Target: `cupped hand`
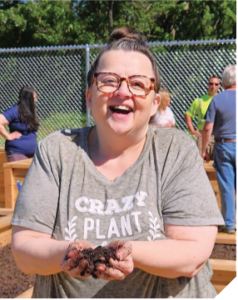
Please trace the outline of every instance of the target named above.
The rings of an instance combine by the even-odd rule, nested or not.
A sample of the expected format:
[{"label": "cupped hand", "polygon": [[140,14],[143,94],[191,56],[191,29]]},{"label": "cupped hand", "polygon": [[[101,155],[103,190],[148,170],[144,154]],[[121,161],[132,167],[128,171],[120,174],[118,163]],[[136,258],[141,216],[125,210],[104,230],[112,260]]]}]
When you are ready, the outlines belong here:
[{"label": "cupped hand", "polygon": [[84,240],[79,240],[81,241],[72,242],[69,246],[61,263],[61,269],[72,277],[85,278],[90,276],[92,272],[91,268],[93,268],[93,266],[89,264],[88,260],[82,259],[84,255],[80,252],[86,249],[90,249],[88,248],[94,249],[94,246],[90,243],[89,242]]},{"label": "cupped hand", "polygon": [[7,140],[11,141],[12,140],[20,138],[22,135],[20,132],[16,131],[11,133],[7,136]]},{"label": "cupped hand", "polygon": [[133,270],[134,269],[134,265],[132,257],[132,248],[131,243],[120,240],[115,240],[106,246],[106,248],[112,249],[116,251],[115,256],[117,257],[117,261],[111,258],[109,261],[111,267],[107,267],[106,265],[102,264],[98,265],[97,268],[97,272],[95,272],[95,275],[99,278],[110,281],[115,280],[122,280],[126,278]]}]

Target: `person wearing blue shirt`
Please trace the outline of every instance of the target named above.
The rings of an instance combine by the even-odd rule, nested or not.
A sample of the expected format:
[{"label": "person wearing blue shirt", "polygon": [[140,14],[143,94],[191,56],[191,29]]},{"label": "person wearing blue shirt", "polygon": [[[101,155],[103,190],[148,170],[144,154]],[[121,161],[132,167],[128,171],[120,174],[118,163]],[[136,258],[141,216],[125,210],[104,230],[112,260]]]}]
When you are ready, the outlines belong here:
[{"label": "person wearing blue shirt", "polygon": [[235,200],[236,178],[236,65],[230,65],[225,68],[222,77],[222,83],[225,90],[214,97],[208,109],[206,116],[206,121],[204,129],[203,138],[202,155],[205,160],[207,159],[206,147],[209,137],[213,131],[215,137],[214,158],[214,166],[216,169],[217,178],[221,197],[222,210],[222,214],[225,222],[225,226],[219,228],[219,231],[231,234],[235,233]]},{"label": "person wearing blue shirt", "polygon": [[[5,151],[9,162],[10,161],[14,161],[21,160],[33,157],[37,146],[37,131],[39,126],[39,122],[38,117],[36,111],[35,103],[37,100],[37,96],[36,92],[32,87],[24,86],[20,91],[19,95],[19,99],[18,103],[12,106],[3,112],[0,116],[0,135],[6,139],[5,144]],[[8,124],[9,132],[5,128]]]}]

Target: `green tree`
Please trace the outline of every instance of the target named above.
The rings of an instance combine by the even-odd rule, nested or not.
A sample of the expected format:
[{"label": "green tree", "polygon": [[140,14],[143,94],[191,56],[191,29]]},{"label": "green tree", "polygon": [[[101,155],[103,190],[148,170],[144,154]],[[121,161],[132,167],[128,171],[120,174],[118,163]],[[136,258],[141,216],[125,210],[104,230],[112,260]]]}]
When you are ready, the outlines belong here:
[{"label": "green tree", "polygon": [[78,33],[80,30],[80,26],[75,17],[71,1],[50,1],[28,1],[25,3],[20,3],[8,9],[0,9],[0,47],[29,47],[36,46],[59,45],[63,45],[76,44],[80,42],[78,38]]},{"label": "green tree", "polygon": [[0,1],[0,47],[23,47],[42,46],[65,45],[88,44],[101,44],[106,42],[109,34],[114,28],[126,25],[131,26],[144,34],[148,41],[192,40],[236,38],[236,1],[184,1],[180,0],[168,1],[133,0],[127,1],[79,1],[75,0],[59,1],[19,1]]}]

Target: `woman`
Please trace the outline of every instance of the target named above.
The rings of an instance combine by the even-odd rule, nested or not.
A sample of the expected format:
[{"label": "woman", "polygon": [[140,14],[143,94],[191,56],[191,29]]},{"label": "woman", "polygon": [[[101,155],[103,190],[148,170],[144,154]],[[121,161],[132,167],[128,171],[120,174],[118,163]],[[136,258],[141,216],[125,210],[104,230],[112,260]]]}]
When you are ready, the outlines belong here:
[{"label": "woman", "polygon": [[160,105],[159,106],[158,110],[155,115],[151,118],[150,123],[158,126],[159,127],[175,127],[175,122],[174,115],[172,111],[169,106],[170,104],[170,95],[168,90],[166,89],[161,89],[159,93],[161,97]]},{"label": "woman", "polygon": [[[36,92],[32,87],[24,86],[20,91],[19,96],[19,100],[17,104],[12,106],[1,114],[0,115],[0,135],[6,139],[5,145],[5,149],[7,156],[9,162],[14,161],[21,160],[33,157],[37,146],[37,137],[36,133],[39,125],[39,121],[36,112],[35,103],[37,100],[37,96]],[[9,127],[9,132],[4,128],[7,124]]]},{"label": "woman", "polygon": [[[37,273],[33,297],[105,298],[176,297],[215,297],[215,290],[210,282],[212,271],[207,261],[212,251],[217,233],[217,225],[224,224],[212,189],[203,167],[203,163],[195,144],[187,135],[175,129],[168,130],[165,135],[163,129],[148,125],[150,118],[157,110],[160,99],[159,93],[160,81],[155,60],[139,34],[126,28],[120,28],[112,32],[109,42],[92,65],[88,75],[87,105],[91,110],[96,126],[74,130],[66,130],[52,134],[39,143],[33,162],[29,170],[17,201],[13,219],[12,250],[17,263],[21,270],[29,274]],[[105,250],[114,252],[114,258],[109,260],[110,265],[104,263],[106,255],[101,256],[101,263],[92,265],[85,255],[101,244]]]}]

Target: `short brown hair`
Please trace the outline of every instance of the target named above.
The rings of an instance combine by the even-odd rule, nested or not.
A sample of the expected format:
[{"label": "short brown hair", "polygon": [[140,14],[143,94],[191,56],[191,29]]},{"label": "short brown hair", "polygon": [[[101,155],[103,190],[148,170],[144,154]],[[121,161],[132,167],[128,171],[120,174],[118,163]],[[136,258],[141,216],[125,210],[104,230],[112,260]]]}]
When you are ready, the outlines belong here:
[{"label": "short brown hair", "polygon": [[93,83],[94,72],[95,73],[101,57],[103,53],[114,50],[134,51],[139,52],[147,56],[151,62],[152,66],[155,76],[155,91],[158,92],[160,88],[160,77],[159,73],[155,59],[151,53],[146,43],[140,34],[134,30],[130,28],[126,27],[122,27],[114,30],[111,34],[108,42],[104,49],[100,53],[96,59],[92,64],[90,69],[87,75],[87,83],[89,88]]}]

